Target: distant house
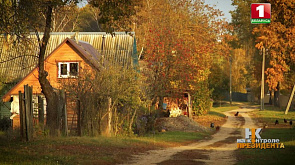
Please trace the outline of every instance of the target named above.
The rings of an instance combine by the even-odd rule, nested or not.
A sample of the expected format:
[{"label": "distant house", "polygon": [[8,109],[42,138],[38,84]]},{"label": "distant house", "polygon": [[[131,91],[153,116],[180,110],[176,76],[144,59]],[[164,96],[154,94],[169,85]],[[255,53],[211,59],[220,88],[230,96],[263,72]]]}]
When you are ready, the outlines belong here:
[{"label": "distant house", "polygon": [[[101,66],[99,59],[103,57],[106,59],[111,58],[126,65],[136,65],[137,63],[136,44],[134,35],[130,35],[125,33],[116,33],[112,35],[104,33],[52,33],[46,52],[45,69],[48,73],[48,79],[53,87],[58,89],[61,88],[60,83],[63,79],[71,78],[72,79],[76,78],[79,74],[80,69],[85,68],[99,70]],[[18,80],[16,85],[13,86],[2,98],[3,102],[11,102],[11,107],[10,112],[14,115],[10,117],[17,119],[19,112],[19,106],[18,91],[23,91],[23,86],[27,84],[33,85],[33,99],[36,103],[38,94],[42,96],[41,89],[38,79],[38,69],[36,66],[36,59],[32,58],[24,53],[22,58],[16,58],[12,64],[8,59],[18,55],[11,52],[5,52],[7,56],[13,56],[11,57],[7,57],[6,62],[11,64],[0,65],[0,73],[11,77],[6,78],[6,81]],[[74,123],[71,121],[76,118],[75,113],[72,109],[68,109],[68,124]],[[26,64],[26,67],[19,67],[20,63]],[[75,39],[66,38],[68,37],[74,38]],[[3,70],[7,72],[4,74]],[[13,52],[17,54],[17,51]],[[33,64],[34,68],[31,67]],[[45,110],[46,108],[46,102],[45,105]]]}]

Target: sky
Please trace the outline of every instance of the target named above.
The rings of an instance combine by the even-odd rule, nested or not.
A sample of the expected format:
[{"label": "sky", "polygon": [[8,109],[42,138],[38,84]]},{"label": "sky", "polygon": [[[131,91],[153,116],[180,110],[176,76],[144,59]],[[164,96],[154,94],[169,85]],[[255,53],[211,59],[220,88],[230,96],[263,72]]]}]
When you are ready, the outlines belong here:
[{"label": "sky", "polygon": [[[234,10],[235,8],[235,7],[231,5],[232,1],[233,0],[205,0],[205,4],[209,4],[211,6],[215,5],[214,9],[215,8],[216,8],[222,11],[224,15],[225,16],[221,18],[227,18],[225,19],[229,22],[231,22],[231,14],[228,12]],[[77,5],[80,7],[84,6],[88,3],[86,2],[88,1],[84,0]]]},{"label": "sky", "polygon": [[227,18],[225,19],[229,22],[231,22],[231,14],[228,12],[234,10],[235,8],[235,7],[231,5],[232,1],[233,0],[205,0],[205,4],[208,4],[212,6],[215,5],[214,9],[215,8],[216,8],[222,11],[224,15],[223,19],[224,18]]}]

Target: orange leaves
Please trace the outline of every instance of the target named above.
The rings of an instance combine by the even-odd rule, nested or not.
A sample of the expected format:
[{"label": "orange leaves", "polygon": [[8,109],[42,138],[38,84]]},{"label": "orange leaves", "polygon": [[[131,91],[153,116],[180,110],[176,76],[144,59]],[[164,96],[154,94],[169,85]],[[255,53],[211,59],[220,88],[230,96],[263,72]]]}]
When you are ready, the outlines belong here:
[{"label": "orange leaves", "polygon": [[[205,5],[199,0],[195,1],[185,0],[172,1],[162,0],[151,0],[146,7],[145,16],[146,23],[143,23],[136,34],[141,34],[143,37],[137,40],[144,42],[144,60],[148,62],[148,66],[151,76],[150,81],[156,94],[167,91],[173,92],[177,91],[192,89],[198,82],[207,80],[212,62],[212,54],[228,55],[228,45],[224,45],[218,40],[233,40],[232,36],[226,33],[223,28],[229,25],[220,20],[215,17],[221,13]],[[223,33],[224,38],[220,38]],[[203,9],[209,9],[205,12]],[[224,50],[220,50],[222,46]]]},{"label": "orange leaves", "polygon": [[278,65],[276,67],[272,68],[267,68],[266,72],[267,76],[267,78],[266,82],[268,83],[269,89],[270,90],[274,89],[275,91],[276,89],[276,88],[279,82],[283,82],[284,80],[283,72],[282,70],[282,66]]},{"label": "orange leaves", "polygon": [[260,25],[253,29],[253,33],[257,35],[256,40],[257,43],[256,46],[260,50],[263,46],[270,51],[266,56],[268,59],[270,67],[266,69],[267,79],[268,84],[270,89],[276,89],[278,82],[284,81],[284,77],[286,73],[290,70],[290,65],[294,65],[295,61],[294,53],[295,47],[295,41],[294,37],[295,33],[295,23],[294,19],[295,15],[294,5],[294,1],[292,2],[285,0],[280,1],[272,0],[268,0],[272,5],[272,23],[267,25]]}]

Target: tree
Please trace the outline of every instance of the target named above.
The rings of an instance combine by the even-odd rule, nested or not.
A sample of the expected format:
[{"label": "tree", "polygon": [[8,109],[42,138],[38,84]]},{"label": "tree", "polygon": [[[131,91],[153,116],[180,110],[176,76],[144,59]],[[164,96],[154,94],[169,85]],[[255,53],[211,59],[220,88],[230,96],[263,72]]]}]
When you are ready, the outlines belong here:
[{"label": "tree", "polygon": [[[239,49],[239,53],[243,55],[245,59],[242,66],[247,71],[241,76],[246,78],[242,84],[246,85],[246,87],[251,88],[252,92],[259,91],[260,85],[258,82],[261,80],[261,55],[260,57],[257,50],[255,47],[256,34],[252,34],[253,30],[257,25],[255,24],[251,24],[249,20],[251,12],[251,3],[259,3],[259,0],[232,0],[232,5],[236,6],[236,9],[233,11],[231,11],[232,18],[232,22],[230,23],[233,27],[233,35],[237,38],[231,42],[231,47],[234,49]],[[235,74],[233,78],[235,82]],[[236,50],[232,53],[234,54]],[[233,60],[233,61],[235,65],[235,61]]]},{"label": "tree", "polygon": [[272,4],[272,17],[271,19],[272,23],[265,26],[261,25],[255,28],[253,32],[257,35],[256,46],[259,50],[263,47],[267,49],[267,57],[269,62],[269,66],[266,70],[267,79],[266,82],[268,83],[269,89],[277,91],[275,101],[275,105],[279,105],[278,102],[279,91],[281,86],[280,83],[285,81],[285,74],[290,71],[292,65],[294,65],[295,59],[295,45],[294,47],[295,40],[293,36],[295,35],[294,31],[295,27],[295,23],[294,19],[295,13],[294,8],[295,2],[294,0],[290,1],[285,0],[279,1],[267,0],[267,2]]},{"label": "tree", "polygon": [[[206,82],[210,73],[210,68],[212,60],[211,55],[215,52],[218,38],[221,33],[221,27],[224,22],[215,18],[221,13],[206,5],[201,1],[186,1],[188,0],[174,1],[161,0],[159,1],[145,1],[143,10],[138,14],[142,20],[136,22],[137,27],[137,32],[139,46],[144,48],[143,59],[147,62],[147,66],[150,71],[149,76],[150,89],[152,94],[151,98],[154,104],[158,103],[161,108],[163,96],[177,97],[181,97],[181,93],[187,91],[194,93],[199,88],[198,83],[202,82]],[[201,87],[209,87],[206,83]],[[205,12],[205,8],[210,12]]]},{"label": "tree", "polygon": [[133,126],[136,120],[136,116],[140,116],[144,113],[141,108],[144,102],[142,100],[143,96],[139,86],[143,85],[140,83],[139,74],[131,67],[124,67],[119,63],[113,62],[109,62],[100,71],[94,70],[89,71],[87,68],[83,68],[77,80],[71,80],[69,79],[62,82],[69,95],[70,100],[78,100],[80,104],[81,109],[85,109],[81,113],[81,122],[83,135],[87,135],[94,136],[100,134],[109,135],[107,136],[122,134],[124,135],[133,133]]},{"label": "tree", "polygon": [[[38,64],[39,72],[39,77],[38,77],[42,92],[45,95],[47,103],[47,117],[46,124],[52,136],[58,135],[59,123],[57,120],[57,111],[56,113],[58,98],[58,94],[53,88],[47,78],[48,73],[45,71],[44,66],[45,52],[52,28],[53,11],[58,8],[72,3],[77,3],[78,0],[21,0],[17,1],[11,0],[12,1],[6,0],[0,2],[3,15],[1,17],[1,26],[1,32],[5,33],[6,35],[10,34],[18,36],[18,40],[22,39],[26,40],[25,34],[29,32],[35,32],[39,42]],[[91,3],[97,6],[104,6],[101,11],[104,11],[104,15],[105,14],[111,18],[113,17],[118,19],[125,16],[126,13],[122,12],[124,8],[128,8],[128,4],[129,5],[133,5],[133,3],[129,3],[125,4],[123,2],[118,4],[112,1],[113,6],[107,6],[111,2],[108,0],[104,0],[96,4],[95,1],[91,1]],[[39,31],[44,31],[42,40],[39,35]],[[110,21],[107,17],[104,21],[106,22]],[[40,17],[40,15],[44,15],[44,18]],[[121,5],[125,7],[121,9]]]},{"label": "tree", "polygon": [[106,25],[105,26],[105,30],[109,32],[116,31],[130,31],[133,23],[134,21],[132,18],[136,13],[137,10],[139,10],[142,4],[142,0],[124,0],[120,1],[114,0],[88,0],[89,4],[93,6],[98,8],[100,18],[99,20],[100,24]]},{"label": "tree", "polygon": [[[250,11],[250,3],[259,2],[255,0],[250,1],[240,0],[233,0],[233,4],[237,6],[236,10],[232,12],[233,24],[235,27],[235,31],[238,35],[239,39],[238,43],[246,52],[246,54],[250,54],[249,61],[248,70],[252,71],[252,81],[250,85],[255,86],[259,86],[258,83],[261,79],[261,64],[262,58],[260,54],[263,47],[266,48],[266,68],[267,82],[271,95],[275,95],[275,105],[278,105],[279,88],[288,88],[290,91],[292,85],[285,81],[290,81],[294,60],[294,37],[292,38],[294,34],[294,14],[294,1],[286,1],[288,0],[276,1],[270,0],[258,1],[264,3],[271,3],[272,7],[272,16],[270,24],[258,25],[253,25],[249,23]],[[254,49],[254,44],[257,49]],[[282,82],[285,82],[285,86]]]},{"label": "tree", "polygon": [[86,32],[91,31],[96,32],[103,31],[103,25],[100,21],[101,17],[99,8],[91,6],[92,5],[87,4],[87,5],[79,10],[78,24],[77,29],[79,31],[84,31]]},{"label": "tree", "polygon": [[[9,13],[3,12],[2,19],[3,20],[1,28],[1,32],[8,36],[17,36],[13,40],[18,42],[27,41],[26,34],[30,32],[35,32],[37,36],[39,42],[38,65],[39,71],[39,75],[38,79],[41,86],[42,92],[45,95],[47,103],[47,126],[50,131],[51,135],[55,136],[58,134],[59,124],[56,110],[58,105],[56,104],[59,98],[57,93],[53,89],[46,77],[47,77],[47,73],[44,69],[44,64],[45,52],[48,41],[50,36],[50,32],[52,27],[52,18],[54,9],[65,5],[69,3],[77,3],[73,0],[53,0],[49,1],[45,0],[22,0],[16,1],[12,0],[10,1],[6,0],[1,2],[1,8],[5,11],[9,11]],[[42,40],[39,35],[39,30],[44,32]],[[42,14],[45,17],[41,17]]]},{"label": "tree", "polygon": [[59,6],[53,9],[52,16],[52,27],[51,31],[54,32],[71,32],[77,29],[78,24],[79,10],[75,2],[71,2],[61,6]]}]

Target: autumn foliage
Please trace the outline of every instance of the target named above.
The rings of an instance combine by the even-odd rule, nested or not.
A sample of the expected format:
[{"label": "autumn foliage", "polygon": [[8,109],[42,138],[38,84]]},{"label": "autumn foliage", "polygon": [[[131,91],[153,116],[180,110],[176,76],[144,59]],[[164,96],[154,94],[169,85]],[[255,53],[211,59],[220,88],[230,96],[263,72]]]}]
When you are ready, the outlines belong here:
[{"label": "autumn foliage", "polygon": [[253,29],[253,33],[257,34],[256,46],[259,50],[264,46],[267,50],[267,57],[269,60],[269,66],[266,70],[267,78],[266,82],[268,83],[270,89],[276,89],[279,82],[283,82],[285,78],[285,74],[291,69],[290,66],[294,64],[295,60],[295,41],[294,37],[295,33],[295,19],[294,21],[295,13],[295,0],[282,0],[280,1],[268,0],[267,3],[271,3],[272,7],[271,23],[266,25],[261,25]]},{"label": "autumn foliage", "polygon": [[[222,20],[216,18],[222,13],[206,5],[201,1],[190,1],[186,0],[174,1],[160,0],[158,1],[148,1],[144,6],[144,10],[137,14],[143,19],[137,24],[139,25],[136,33],[139,39],[138,41],[139,49],[144,48],[143,59],[147,64],[148,71],[146,74],[148,81],[152,95],[151,99],[156,100],[163,98],[164,96],[179,97],[182,92],[189,91],[193,94],[202,88],[208,88],[208,77],[210,73],[210,69],[214,55],[226,54],[220,52],[222,44],[218,41],[222,35],[221,31],[224,24]],[[200,83],[205,84],[207,85],[200,85]],[[207,91],[209,97],[209,90]]]}]

